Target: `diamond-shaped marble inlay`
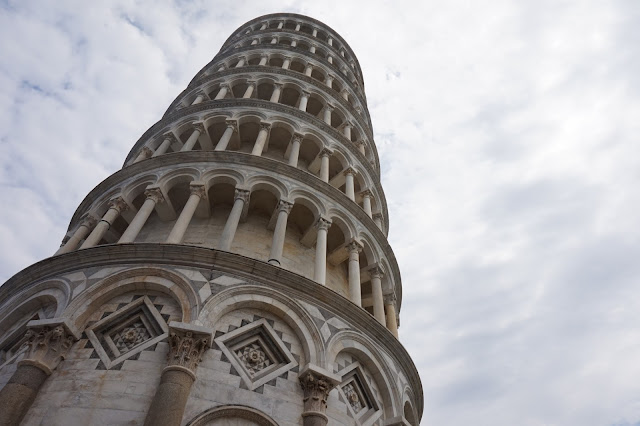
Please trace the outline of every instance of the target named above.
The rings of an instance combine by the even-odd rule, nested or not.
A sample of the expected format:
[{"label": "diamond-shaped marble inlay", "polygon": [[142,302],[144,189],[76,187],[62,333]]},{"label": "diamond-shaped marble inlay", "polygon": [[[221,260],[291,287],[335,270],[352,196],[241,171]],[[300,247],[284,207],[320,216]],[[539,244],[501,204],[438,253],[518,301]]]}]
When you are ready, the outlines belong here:
[{"label": "diamond-shaped marble inlay", "polygon": [[365,373],[360,365],[357,361],[340,372],[343,378],[340,388],[355,418],[360,418],[361,420],[365,417],[370,418],[379,408],[370,385],[365,378]]},{"label": "diamond-shaped marble inlay", "polygon": [[247,387],[252,390],[273,379],[297,365],[295,359],[286,346],[275,332],[267,320],[262,319],[243,326],[216,338],[215,342],[239,374]]},{"label": "diamond-shaped marble inlay", "polygon": [[146,348],[155,344],[167,337],[168,333],[167,324],[149,298],[145,296],[137,299],[105,317],[88,328],[86,333],[101,360],[107,369],[133,356]]}]

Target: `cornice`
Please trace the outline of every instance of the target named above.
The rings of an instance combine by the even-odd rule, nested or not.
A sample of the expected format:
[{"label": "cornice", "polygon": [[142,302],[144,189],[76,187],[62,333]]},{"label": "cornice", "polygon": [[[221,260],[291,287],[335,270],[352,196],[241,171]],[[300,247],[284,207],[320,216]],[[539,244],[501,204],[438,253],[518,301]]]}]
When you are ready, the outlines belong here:
[{"label": "cornice", "polygon": [[367,172],[378,180],[380,179],[380,168],[379,159],[377,156],[377,150],[373,150],[376,163],[376,169],[374,169],[365,156],[355,147],[353,143],[337,130],[327,124],[322,120],[298,109],[290,106],[257,99],[230,99],[228,100],[207,101],[178,110],[169,115],[164,117],[159,121],[150,127],[137,141],[127,156],[123,168],[131,160],[135,152],[142,148],[142,145],[156,133],[170,124],[190,114],[217,109],[237,107],[256,108],[261,108],[291,115],[313,125],[319,129],[325,132],[335,140],[340,142],[350,153],[356,157]]},{"label": "cornice", "polygon": [[353,324],[363,324],[358,331],[382,347],[398,361],[398,366],[403,369],[416,395],[419,414],[423,409],[423,389],[416,366],[403,345],[382,325],[363,309],[358,309],[352,302],[325,286],[320,285],[305,277],[259,260],[228,252],[194,246],[154,243],[136,243],[105,245],[76,251],[44,259],[22,270],[9,279],[0,289],[0,300],[5,300],[30,284],[83,268],[129,264],[155,264],[214,269],[260,281],[295,298],[308,300],[344,318]]},{"label": "cornice", "polygon": [[356,86],[349,80],[337,69],[325,59],[310,53],[310,52],[294,47],[280,44],[270,45],[251,45],[242,47],[224,52],[218,54],[198,72],[192,80],[193,81],[199,78],[204,72],[209,67],[216,62],[239,53],[244,53],[255,49],[256,50],[263,52],[269,49],[278,49],[290,52],[303,54],[315,62],[320,63],[328,67],[327,70],[335,70],[335,76],[340,78],[343,83],[351,88],[362,104],[368,107],[366,97],[364,94],[364,90],[358,86]]},{"label": "cornice", "polygon": [[305,15],[290,13],[275,13],[273,14],[266,14],[246,22],[237,28],[227,39],[223,44],[223,47],[233,40],[233,38],[239,34],[241,30],[245,27],[266,19],[274,19],[279,17],[284,18],[290,18],[308,22],[321,27],[331,34],[332,38],[337,39],[350,54],[353,57],[361,76],[363,76],[357,56],[350,46],[340,34],[328,25],[320,21]]},{"label": "cornice", "polygon": [[186,94],[209,81],[223,77],[246,73],[257,73],[282,75],[303,81],[319,89],[350,112],[354,119],[360,123],[368,138],[372,141],[372,145],[375,147],[369,113],[367,108],[365,107],[366,118],[359,114],[351,104],[347,101],[336,91],[329,88],[323,83],[313,78],[298,72],[275,67],[266,66],[252,65],[239,68],[233,68],[215,72],[211,74],[190,82],[189,86],[178,95],[168,108],[163,116],[168,114],[179,102]]}]

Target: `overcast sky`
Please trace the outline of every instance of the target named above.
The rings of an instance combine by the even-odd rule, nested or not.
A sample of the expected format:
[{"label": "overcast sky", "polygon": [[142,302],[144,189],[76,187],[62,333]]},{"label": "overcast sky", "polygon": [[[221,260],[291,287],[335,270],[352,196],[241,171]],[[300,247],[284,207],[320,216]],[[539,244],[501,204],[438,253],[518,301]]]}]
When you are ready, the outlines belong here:
[{"label": "overcast sky", "polygon": [[390,214],[390,239],[402,271],[404,298],[401,314],[401,337],[420,370],[425,392],[424,425],[640,425],[640,53],[640,0],[547,0],[305,1],[56,1],[0,0],[0,241],[0,281],[56,251],[76,207],[94,186],[120,168],[131,145],[154,123],[199,69],[212,59],[230,33],[244,22],[263,14],[283,11],[306,14],[324,22],[343,36],[357,54],[363,71]]}]

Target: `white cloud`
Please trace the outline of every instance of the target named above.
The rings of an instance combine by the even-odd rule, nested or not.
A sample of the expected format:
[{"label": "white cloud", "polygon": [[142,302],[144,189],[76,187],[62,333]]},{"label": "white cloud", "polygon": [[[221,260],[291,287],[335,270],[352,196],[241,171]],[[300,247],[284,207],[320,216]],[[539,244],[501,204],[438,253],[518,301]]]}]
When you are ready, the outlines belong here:
[{"label": "white cloud", "polygon": [[636,140],[640,130],[640,61],[638,54],[640,3],[632,1],[517,1],[471,2],[459,0],[422,2],[263,2],[132,2],[123,0],[111,2],[58,2],[49,9],[34,1],[0,2],[0,35],[4,41],[0,69],[0,179],[5,207],[0,210],[0,234],[4,238],[0,274],[4,278],[54,252],[77,205],[91,188],[120,167],[129,148],[208,61],[237,26],[259,15],[283,10],[308,14],[335,28],[355,50],[363,70],[390,211],[390,241],[400,264],[404,282],[401,336],[421,372],[425,393],[424,425],[569,425],[635,424],[640,421],[640,366],[640,297],[636,289],[640,276],[640,233],[638,229],[640,162]]}]

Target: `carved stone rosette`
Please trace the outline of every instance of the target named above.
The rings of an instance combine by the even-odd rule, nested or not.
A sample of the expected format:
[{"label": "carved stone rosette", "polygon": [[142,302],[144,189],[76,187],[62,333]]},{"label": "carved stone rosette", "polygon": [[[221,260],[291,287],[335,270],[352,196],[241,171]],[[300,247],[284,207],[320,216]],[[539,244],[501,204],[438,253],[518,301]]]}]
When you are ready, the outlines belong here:
[{"label": "carved stone rosette", "polygon": [[26,333],[27,340],[24,344],[26,347],[25,357],[20,361],[19,365],[31,365],[39,368],[49,375],[65,357],[68,351],[74,342],[75,338],[67,329],[63,324],[57,324],[39,324],[30,326]]}]

